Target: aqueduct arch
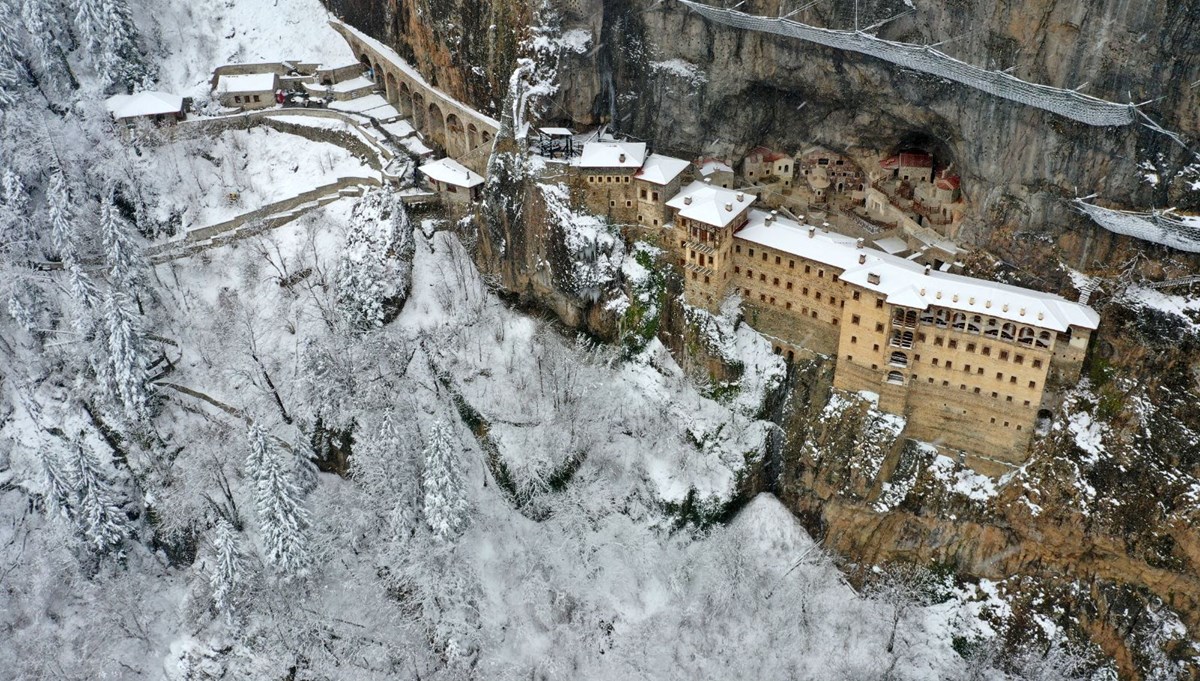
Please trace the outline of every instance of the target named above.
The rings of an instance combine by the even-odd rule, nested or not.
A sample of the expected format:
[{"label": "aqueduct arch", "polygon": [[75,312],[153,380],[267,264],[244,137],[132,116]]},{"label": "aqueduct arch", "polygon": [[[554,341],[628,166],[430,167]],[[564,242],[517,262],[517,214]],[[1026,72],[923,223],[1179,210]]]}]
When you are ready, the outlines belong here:
[{"label": "aqueduct arch", "polygon": [[446,141],[445,145],[448,155],[452,157],[458,157],[463,155],[470,150],[466,145],[467,140],[465,131],[462,122],[456,114],[451,113],[446,116]]},{"label": "aqueduct arch", "polygon": [[448,150],[446,138],[446,123],[444,115],[440,107],[436,103],[432,102],[428,105],[426,128],[429,138],[436,144],[440,146],[444,149]]}]

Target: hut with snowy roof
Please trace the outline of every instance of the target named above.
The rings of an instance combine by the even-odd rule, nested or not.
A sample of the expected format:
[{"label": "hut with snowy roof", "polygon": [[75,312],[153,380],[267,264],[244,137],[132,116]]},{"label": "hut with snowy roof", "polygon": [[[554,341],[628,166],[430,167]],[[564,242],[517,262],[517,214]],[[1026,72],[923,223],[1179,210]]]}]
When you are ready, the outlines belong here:
[{"label": "hut with snowy roof", "polygon": [[117,122],[131,128],[140,122],[148,122],[157,125],[170,125],[185,119],[184,98],[178,95],[156,91],[142,91],[129,95],[121,94],[112,96],[105,101],[106,108]]},{"label": "hut with snowy roof", "polygon": [[484,178],[451,158],[444,158],[420,166],[419,170],[430,182],[447,205],[464,205],[478,200],[480,188],[484,182]]}]

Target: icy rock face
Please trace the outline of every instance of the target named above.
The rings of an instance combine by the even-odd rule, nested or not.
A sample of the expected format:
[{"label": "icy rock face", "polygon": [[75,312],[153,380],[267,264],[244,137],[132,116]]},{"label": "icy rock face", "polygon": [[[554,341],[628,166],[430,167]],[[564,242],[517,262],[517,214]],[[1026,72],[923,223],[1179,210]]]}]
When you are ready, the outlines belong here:
[{"label": "icy rock face", "polygon": [[[567,114],[582,126],[605,122],[682,155],[710,152],[738,157],[759,142],[794,151],[814,142],[867,160],[909,144],[925,145],[957,168],[971,207],[963,238],[986,244],[1018,262],[1030,262],[1033,250],[1011,247],[1010,230],[1050,234],[1070,257],[1111,258],[1116,239],[1073,211],[1063,199],[1094,193],[1118,206],[1200,206],[1200,194],[1172,175],[1195,159],[1168,138],[1139,124],[1118,128],[1092,127],[863,56],[783,38],[708,23],[678,3],[653,0],[547,0],[562,20],[562,31],[589,32],[592,40],[563,56],[554,116]],[[1119,102],[1157,100],[1143,109],[1167,128],[1190,136],[1200,132],[1200,88],[1176,87],[1200,78],[1200,2],[1130,3],[1119,0],[1023,0],[1012,3],[964,0],[957,2],[916,2],[911,13],[873,30],[882,37],[919,44],[945,43],[938,48],[968,63],[1011,73],[1018,77]],[[352,22],[394,43],[443,88],[488,111],[498,107],[534,4],[504,0],[326,0]],[[793,17],[818,27],[854,28],[855,3],[820,3]],[[864,29],[909,9],[902,0],[859,0],[857,25]],[[773,17],[809,4],[751,0],[738,9]],[[1143,183],[1138,162],[1160,156],[1161,183]],[[1072,227],[1096,236],[1089,245]]]}]

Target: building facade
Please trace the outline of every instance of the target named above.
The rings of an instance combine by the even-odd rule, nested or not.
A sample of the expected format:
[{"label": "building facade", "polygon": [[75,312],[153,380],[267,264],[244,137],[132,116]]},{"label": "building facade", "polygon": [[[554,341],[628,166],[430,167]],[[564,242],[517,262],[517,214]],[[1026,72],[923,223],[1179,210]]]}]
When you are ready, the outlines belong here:
[{"label": "building facade", "polygon": [[[608,147],[586,148],[578,168],[589,208],[618,220],[637,220],[646,226],[663,225],[662,235],[683,275],[685,302],[715,311],[729,294],[739,294],[747,321],[789,359],[814,352],[835,358],[834,388],[878,396],[879,409],[906,417],[906,436],[959,452],[966,463],[983,473],[996,475],[1024,462],[1038,419],[1055,407],[1059,388],[1077,383],[1091,334],[1098,326],[1098,315],[1090,308],[1055,295],[958,275],[865,246],[863,240],[801,224],[774,211],[754,209],[755,195],[713,184],[710,177],[678,188],[688,163],[667,157],[644,157],[644,146],[607,142]],[[857,167],[838,172],[837,156],[817,149],[789,161],[788,172],[826,168],[822,176],[843,181],[841,191],[863,191],[865,177]],[[954,200],[955,182],[934,183],[927,157],[901,155],[892,170],[909,181],[930,183],[939,200]],[[759,153],[750,169],[778,178],[781,160]]]}]

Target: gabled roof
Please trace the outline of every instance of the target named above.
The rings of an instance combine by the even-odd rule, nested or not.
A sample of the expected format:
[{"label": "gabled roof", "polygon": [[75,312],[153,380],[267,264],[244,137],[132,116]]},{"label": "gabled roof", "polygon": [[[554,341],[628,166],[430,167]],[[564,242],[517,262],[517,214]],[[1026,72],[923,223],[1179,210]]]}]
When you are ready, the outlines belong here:
[{"label": "gabled roof", "polygon": [[217,93],[234,93],[247,92],[256,93],[275,90],[277,79],[276,73],[253,73],[245,74],[221,75],[218,81]]},{"label": "gabled roof", "polygon": [[768,223],[769,213],[752,209],[745,227],[736,234],[737,238],[803,257],[841,269],[840,280],[884,295],[890,304],[925,310],[932,305],[1057,331],[1066,331],[1071,325],[1095,330],[1100,318],[1094,310],[1056,295],[999,283],[936,271],[928,271],[920,264],[876,250],[858,247],[854,238],[808,226],[777,216]]},{"label": "gabled roof", "polygon": [[659,154],[651,154],[645,161],[641,168],[634,176],[638,179],[660,185],[668,184],[681,174],[690,164],[688,161]]},{"label": "gabled roof", "polygon": [[938,189],[947,190],[952,190],[960,188],[960,180],[959,176],[941,176],[936,181],[936,185]]},{"label": "gabled roof", "polygon": [[695,181],[683,189],[665,205],[677,209],[680,216],[719,228],[726,227],[748,210],[755,200],[754,196],[737,191],[714,186],[705,182]]},{"label": "gabled roof", "polygon": [[646,144],[630,142],[591,142],[585,144],[578,165],[585,168],[611,168],[634,169],[642,166],[646,156]]},{"label": "gabled roof", "polygon": [[183,97],[174,94],[155,91],[144,91],[129,95],[115,95],[106,100],[105,105],[115,119],[121,119],[145,116],[179,113],[183,107]]},{"label": "gabled roof", "polygon": [[431,179],[460,187],[471,188],[484,183],[484,178],[452,159],[443,158],[436,161],[420,166],[419,170]]},{"label": "gabled roof", "polygon": [[538,130],[547,136],[556,137],[564,137],[573,136],[574,132],[569,129],[560,127],[543,127]]}]

